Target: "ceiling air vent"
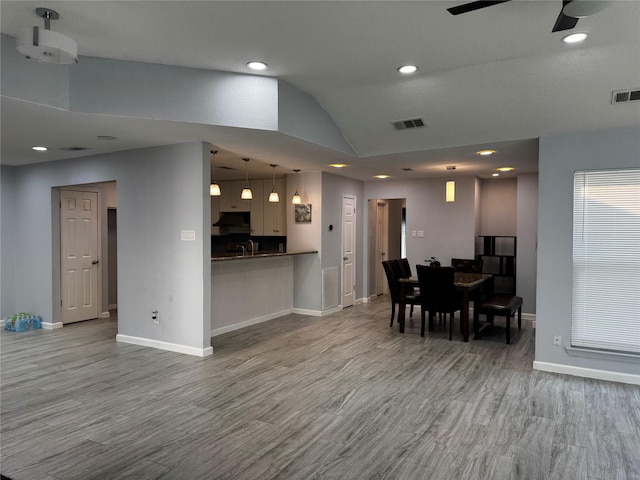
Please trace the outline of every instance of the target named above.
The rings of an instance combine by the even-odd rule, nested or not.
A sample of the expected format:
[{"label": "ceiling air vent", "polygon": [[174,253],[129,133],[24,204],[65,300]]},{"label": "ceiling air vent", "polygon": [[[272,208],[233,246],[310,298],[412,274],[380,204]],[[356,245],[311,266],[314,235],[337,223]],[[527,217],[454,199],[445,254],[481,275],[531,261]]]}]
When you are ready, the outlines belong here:
[{"label": "ceiling air vent", "polygon": [[421,127],[425,127],[424,121],[420,118],[414,118],[416,119],[411,119],[391,122],[396,130],[403,130]]},{"label": "ceiling air vent", "polygon": [[71,151],[81,151],[90,149],[88,147],[74,146],[70,146],[68,147],[61,147],[60,150]]},{"label": "ceiling air vent", "polygon": [[612,94],[612,98],[611,103],[614,104],[636,101],[640,100],[640,88],[636,88],[638,89],[613,91]]}]

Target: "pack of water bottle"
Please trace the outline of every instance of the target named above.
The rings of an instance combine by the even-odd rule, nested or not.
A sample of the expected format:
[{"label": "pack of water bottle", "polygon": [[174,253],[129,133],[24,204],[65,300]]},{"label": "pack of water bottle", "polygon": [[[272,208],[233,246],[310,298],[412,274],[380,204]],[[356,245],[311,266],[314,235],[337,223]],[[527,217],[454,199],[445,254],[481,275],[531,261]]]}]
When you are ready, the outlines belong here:
[{"label": "pack of water bottle", "polygon": [[5,320],[5,330],[9,331],[22,332],[30,330],[42,328],[40,316],[25,312],[21,312],[10,316],[10,317]]}]

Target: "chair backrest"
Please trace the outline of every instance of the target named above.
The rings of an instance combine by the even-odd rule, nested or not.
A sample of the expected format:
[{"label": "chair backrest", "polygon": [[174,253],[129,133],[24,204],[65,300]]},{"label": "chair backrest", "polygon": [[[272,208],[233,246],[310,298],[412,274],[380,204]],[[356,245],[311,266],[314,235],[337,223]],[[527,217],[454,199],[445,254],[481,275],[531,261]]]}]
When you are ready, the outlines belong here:
[{"label": "chair backrest", "polygon": [[400,277],[400,270],[398,265],[398,261],[394,259],[395,260],[387,260],[382,262],[383,268],[384,268],[388,283],[390,295],[391,295],[392,301],[397,302],[399,301],[399,285],[398,281]]},{"label": "chair backrest", "polygon": [[416,269],[421,293],[422,306],[427,309],[433,309],[437,311],[450,311],[451,307],[456,301],[458,294],[454,282],[454,269],[451,267],[432,267],[424,265],[416,265]]},{"label": "chair backrest", "polygon": [[409,262],[407,258],[402,258],[398,260],[399,270],[400,268],[400,274],[401,278],[409,278],[413,275],[412,274]]},{"label": "chair backrest", "polygon": [[482,273],[483,263],[483,259],[469,259],[451,258],[451,264],[455,272],[474,273]]}]

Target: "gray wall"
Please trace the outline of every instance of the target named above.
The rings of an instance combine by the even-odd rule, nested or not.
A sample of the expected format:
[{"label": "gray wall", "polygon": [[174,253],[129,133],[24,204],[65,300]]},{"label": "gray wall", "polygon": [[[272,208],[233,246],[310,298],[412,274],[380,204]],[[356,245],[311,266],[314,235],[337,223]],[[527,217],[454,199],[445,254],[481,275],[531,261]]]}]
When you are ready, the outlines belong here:
[{"label": "gray wall", "polygon": [[538,173],[519,175],[517,179],[517,239],[518,243],[517,260],[517,294],[523,298],[523,312],[536,314],[536,287],[537,253],[538,205]]},{"label": "gray wall", "polygon": [[16,167],[0,166],[0,173],[0,295],[0,318],[4,318],[10,314],[18,312],[13,292],[15,279],[16,259],[14,253],[18,247],[16,242],[19,237],[17,229],[16,214],[17,210],[16,203]]},{"label": "gray wall", "polygon": [[[362,299],[364,295],[364,271],[365,262],[364,231],[366,220],[367,202],[363,197],[364,186],[362,182],[326,173],[322,173],[322,269],[337,266],[341,273],[342,259],[342,201],[343,195],[353,195],[356,199],[356,293],[356,299]],[[340,292],[342,292],[342,278],[339,278]],[[333,225],[333,230],[329,231],[329,225]]]},{"label": "gray wall", "polygon": [[[210,344],[210,247],[209,232],[210,204],[208,192],[209,176],[209,144],[197,143],[142,149],[71,160],[51,162],[13,168],[14,175],[5,176],[11,169],[2,168],[2,197],[12,193],[13,202],[2,206],[2,317],[21,309],[40,314],[45,322],[52,322],[59,318],[59,298],[54,298],[54,283],[60,283],[54,272],[59,260],[59,250],[54,248],[60,227],[51,218],[57,209],[51,189],[62,186],[117,180],[118,192],[118,206],[119,334],[145,338],[198,348],[207,348]],[[180,242],[180,232],[184,229],[196,231],[196,242]],[[161,324],[155,326],[149,317],[152,310],[160,311]],[[6,207],[14,208],[14,215],[7,214]],[[10,180],[13,186],[13,192],[4,184]],[[12,244],[12,233],[20,241]],[[5,272],[5,265],[10,265],[12,271]],[[13,275],[13,282],[4,284]]]},{"label": "gray wall", "polygon": [[[572,234],[573,199],[573,175],[576,170],[604,169],[640,167],[640,128],[627,128],[598,132],[590,132],[544,137],[540,138],[539,177],[538,263],[537,274],[537,321],[535,361],[551,364],[594,369],[623,373],[638,374],[638,364],[611,359],[571,356],[564,350],[570,343],[572,304]],[[562,335],[562,346],[553,346],[553,334]]]},{"label": "gray wall", "polygon": [[515,177],[506,179],[485,179],[480,182],[482,193],[482,199],[479,204],[480,216],[480,235],[498,235],[511,236],[516,235],[517,225],[517,182]]}]

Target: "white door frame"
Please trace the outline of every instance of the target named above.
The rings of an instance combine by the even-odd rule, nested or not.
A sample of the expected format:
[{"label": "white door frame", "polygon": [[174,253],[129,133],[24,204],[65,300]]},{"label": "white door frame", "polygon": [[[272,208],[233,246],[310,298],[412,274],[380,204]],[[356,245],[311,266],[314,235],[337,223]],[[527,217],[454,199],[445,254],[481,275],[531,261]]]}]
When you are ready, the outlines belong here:
[{"label": "white door frame", "polygon": [[[388,221],[389,216],[388,209],[388,200],[376,200],[376,243],[375,247],[376,265],[376,292],[375,290],[376,295],[388,293],[388,286],[385,273],[381,262],[388,259],[388,238],[389,234]],[[382,226],[380,229],[379,219],[380,212],[382,212]]]},{"label": "white door frame", "polygon": [[[351,306],[355,304],[356,300],[356,244],[357,216],[356,199],[355,195],[342,195],[341,220],[342,224],[341,259],[341,285],[342,289],[341,300],[342,307]],[[346,216],[345,207],[345,202],[350,199],[353,203],[351,240],[350,253],[345,246],[345,220]],[[350,289],[345,288],[345,274],[349,271],[351,272]],[[345,264],[350,267],[345,270]]]}]

